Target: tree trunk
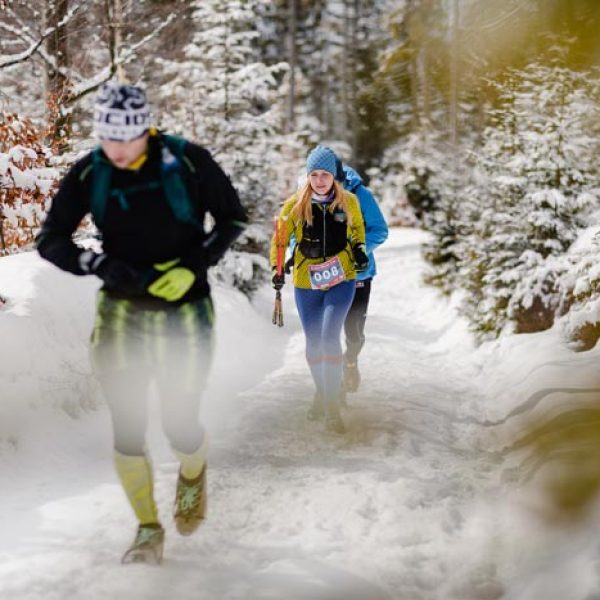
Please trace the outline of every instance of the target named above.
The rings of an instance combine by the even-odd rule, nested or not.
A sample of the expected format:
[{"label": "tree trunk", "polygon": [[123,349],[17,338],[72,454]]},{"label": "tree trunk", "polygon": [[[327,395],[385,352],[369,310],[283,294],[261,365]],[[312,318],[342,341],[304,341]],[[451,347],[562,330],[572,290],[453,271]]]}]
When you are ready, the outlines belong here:
[{"label": "tree trunk", "polygon": [[[120,52],[123,42],[123,32],[125,17],[123,9],[122,0],[113,0],[113,22],[114,32],[115,56],[119,57]],[[126,77],[123,65],[117,62],[116,67],[116,73],[118,81],[122,83],[126,83]]]},{"label": "tree trunk", "polygon": [[64,151],[67,145],[65,140],[70,137],[72,123],[69,115],[65,114],[64,107],[68,101],[69,89],[69,82],[66,74],[70,63],[69,56],[67,30],[65,25],[59,25],[65,18],[68,12],[69,0],[46,0],[44,15],[44,28],[56,28],[45,40],[45,50],[54,60],[54,66],[47,65],[45,76],[46,101],[48,106],[49,124],[51,143],[57,146],[59,152]]},{"label": "tree trunk", "polygon": [[112,70],[117,76],[118,81],[124,84],[127,80],[123,66],[119,61],[119,56],[123,41],[123,32],[125,17],[122,0],[105,0],[105,9],[108,26],[108,48]]},{"label": "tree trunk", "polygon": [[357,111],[357,104],[358,100],[357,95],[358,61],[358,34],[359,4],[359,0],[353,0],[352,4],[353,8],[350,20],[349,32],[350,36],[350,46],[348,56],[350,60],[349,81],[349,108],[348,115],[349,125],[350,143],[352,151],[352,161],[356,161],[358,150],[358,135],[359,121]]},{"label": "tree trunk", "polygon": [[350,55],[350,18],[349,13],[348,0],[344,1],[343,26],[343,54],[341,60],[342,64],[341,97],[342,104],[340,130],[339,134],[347,140],[350,121],[349,115],[350,111],[350,71],[351,67],[349,53]]},{"label": "tree trunk", "polygon": [[459,62],[459,5],[460,0],[452,0],[451,8],[450,21],[451,48],[450,59],[450,85],[449,108],[449,135],[451,145],[455,147],[458,142],[458,84],[459,70],[458,66]]},{"label": "tree trunk", "polygon": [[407,30],[406,34],[413,51],[409,63],[409,67],[411,94],[411,100],[413,105],[412,114],[412,129],[416,132],[426,134],[429,128],[430,120],[430,98],[428,53],[427,14],[432,8],[430,2],[424,2],[412,8],[407,19]]},{"label": "tree trunk", "polygon": [[425,43],[417,50],[416,63],[416,77],[418,84],[418,97],[419,127],[421,131],[427,133],[429,129],[430,119],[430,102],[429,91],[428,72],[427,49]]},{"label": "tree trunk", "polygon": [[284,132],[289,133],[293,131],[295,126],[296,83],[297,55],[297,27],[298,13],[297,0],[289,0],[288,15],[288,53],[290,70],[289,75],[288,108],[287,120]]},{"label": "tree trunk", "polygon": [[230,43],[232,32],[230,19],[227,19],[225,29],[225,38],[223,41],[224,63],[223,67],[224,73],[224,117],[225,121],[229,121],[232,117],[231,112],[230,99],[231,77],[233,70],[230,53]]}]

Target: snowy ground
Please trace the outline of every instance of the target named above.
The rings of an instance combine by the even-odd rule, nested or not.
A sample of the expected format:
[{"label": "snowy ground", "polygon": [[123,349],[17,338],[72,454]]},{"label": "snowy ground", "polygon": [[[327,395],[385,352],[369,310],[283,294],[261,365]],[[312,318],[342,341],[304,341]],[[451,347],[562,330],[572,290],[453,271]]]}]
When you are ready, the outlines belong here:
[{"label": "snowy ground", "polygon": [[109,420],[87,365],[87,340],[93,317],[94,280],[67,276],[30,254],[0,259],[0,292],[10,300],[0,314],[0,598],[15,600],[179,599],[402,600],[600,600],[597,517],[561,529],[543,520],[535,509],[535,486],[520,479],[524,454],[511,450],[511,441],[528,419],[540,419],[562,410],[571,397],[585,398],[598,363],[598,351],[575,355],[562,346],[558,330],[529,336],[510,336],[475,349],[465,325],[448,302],[420,282],[424,267],[419,252],[423,232],[396,229],[378,254],[380,273],[373,286],[367,345],[361,357],[363,382],[358,393],[348,396],[347,435],[328,434],[304,417],[313,391],[303,356],[303,342],[289,287],[284,290],[285,328],[270,325],[271,293],[266,290],[251,307],[238,293],[216,287],[219,350],[202,412],[212,441],[209,459],[209,519],[192,538],[179,538],[169,518],[177,468],[154,415],[148,436],[157,474],[156,495],[167,533],[164,566],[120,565],[119,558],[134,533],[134,520],[112,468]]}]

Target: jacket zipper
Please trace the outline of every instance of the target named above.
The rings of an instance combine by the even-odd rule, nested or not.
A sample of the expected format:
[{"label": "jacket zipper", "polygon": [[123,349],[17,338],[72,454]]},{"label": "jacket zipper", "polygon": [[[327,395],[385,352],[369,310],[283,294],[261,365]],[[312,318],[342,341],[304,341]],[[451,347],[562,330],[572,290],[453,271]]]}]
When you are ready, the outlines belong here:
[{"label": "jacket zipper", "polygon": [[323,224],[323,260],[326,260],[326,217],[325,213],[326,211],[324,207],[321,207],[322,212]]}]

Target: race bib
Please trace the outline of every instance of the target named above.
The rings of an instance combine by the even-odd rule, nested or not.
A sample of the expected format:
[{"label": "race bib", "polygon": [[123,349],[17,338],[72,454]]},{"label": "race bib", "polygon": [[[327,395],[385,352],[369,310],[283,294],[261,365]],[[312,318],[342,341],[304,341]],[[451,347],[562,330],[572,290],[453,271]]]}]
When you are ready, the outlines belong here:
[{"label": "race bib", "polygon": [[313,289],[322,290],[326,290],[336,285],[345,280],[345,274],[338,257],[335,257],[321,264],[309,265],[309,272],[311,287]]}]

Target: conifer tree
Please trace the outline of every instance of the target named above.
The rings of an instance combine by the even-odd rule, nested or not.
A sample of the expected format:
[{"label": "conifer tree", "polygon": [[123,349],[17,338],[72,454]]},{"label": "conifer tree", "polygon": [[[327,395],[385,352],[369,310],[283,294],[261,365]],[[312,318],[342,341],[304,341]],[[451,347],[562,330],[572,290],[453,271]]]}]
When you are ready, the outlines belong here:
[{"label": "conifer tree", "polygon": [[257,284],[251,282],[258,270],[268,268],[265,258],[272,220],[284,192],[278,188],[279,144],[277,119],[271,108],[277,83],[275,76],[282,65],[267,66],[259,60],[257,42],[259,35],[255,22],[256,2],[236,0],[204,0],[193,2],[191,15],[193,35],[185,47],[183,61],[160,61],[169,81],[160,89],[168,108],[160,117],[162,126],[171,131],[181,133],[208,148],[230,177],[248,211],[252,224],[237,244],[238,253],[234,264],[225,265],[223,272],[232,273],[236,284],[249,288]]},{"label": "conifer tree", "polygon": [[560,302],[558,279],[560,272],[549,265],[556,265],[555,258],[564,254],[577,236],[577,232],[584,224],[591,197],[590,192],[599,183],[595,157],[598,147],[593,114],[597,115],[598,107],[588,74],[570,71],[556,57],[551,64],[533,63],[521,72],[513,72],[500,87],[501,107],[495,112],[494,121],[487,131],[479,163],[481,178],[476,192],[482,207],[477,220],[472,223],[464,254],[465,284],[472,293],[466,307],[477,331],[498,333],[511,320],[516,331],[533,331],[550,327]]}]

